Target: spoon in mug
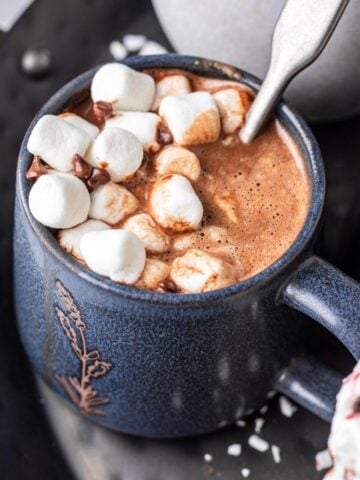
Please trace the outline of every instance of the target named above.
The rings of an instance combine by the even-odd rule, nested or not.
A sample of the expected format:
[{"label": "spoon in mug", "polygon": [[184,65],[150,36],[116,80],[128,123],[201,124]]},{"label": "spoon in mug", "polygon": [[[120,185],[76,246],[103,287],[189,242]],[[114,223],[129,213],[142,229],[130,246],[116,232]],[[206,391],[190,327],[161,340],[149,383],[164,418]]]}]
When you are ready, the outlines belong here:
[{"label": "spoon in mug", "polygon": [[349,0],[323,0],[319,1],[309,0],[287,0],[274,29],[272,40],[271,59],[267,74],[257,95],[247,115],[245,124],[239,134],[241,140],[245,143],[251,143],[254,139],[285,89],[294,76],[315,60],[325,47],[333,32],[347,5]]}]

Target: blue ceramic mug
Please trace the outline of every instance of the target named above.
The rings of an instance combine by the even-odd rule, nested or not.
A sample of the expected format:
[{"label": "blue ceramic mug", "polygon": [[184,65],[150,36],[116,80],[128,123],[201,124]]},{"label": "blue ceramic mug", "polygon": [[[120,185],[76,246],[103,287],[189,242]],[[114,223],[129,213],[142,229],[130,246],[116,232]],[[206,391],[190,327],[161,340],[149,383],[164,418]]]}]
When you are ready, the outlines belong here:
[{"label": "blue ceramic mug", "polygon": [[[310,322],[303,312],[324,326],[340,339],[356,359],[360,359],[360,311],[359,286],[331,265],[312,254],[312,246],[317,233],[324,202],[325,182],[322,159],[317,143],[304,120],[282,101],[277,108],[278,118],[300,148],[305,160],[311,185],[311,204],[304,226],[293,244],[283,256],[260,273],[238,284],[212,292],[185,295],[154,293],[115,283],[87,269],[62,250],[50,232],[33,218],[28,208],[29,182],[24,178],[31,159],[26,147],[31,130],[41,116],[58,111],[74,94],[88,87],[96,68],[73,80],[52,97],[35,117],[22,144],[17,172],[15,226],[15,290],[17,321],[23,343],[34,368],[52,388],[92,420],[123,432],[154,437],[178,437],[213,431],[250,412],[264,402],[270,389],[277,388],[325,419],[331,419],[336,391],[339,387],[339,375],[304,353],[304,341]],[[135,69],[152,68],[180,68],[202,75],[240,81],[254,89],[259,89],[259,81],[252,76],[230,66],[189,56],[165,55],[129,58],[124,63]]]}]

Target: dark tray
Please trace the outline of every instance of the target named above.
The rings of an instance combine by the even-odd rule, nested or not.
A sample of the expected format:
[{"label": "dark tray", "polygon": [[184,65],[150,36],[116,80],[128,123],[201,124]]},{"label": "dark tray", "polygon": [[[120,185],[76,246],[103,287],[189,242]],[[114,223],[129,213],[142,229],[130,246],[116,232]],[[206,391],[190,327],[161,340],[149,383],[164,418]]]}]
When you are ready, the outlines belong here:
[{"label": "dark tray", "polygon": [[[249,478],[289,480],[303,478],[309,480],[323,478],[314,468],[314,454],[325,447],[329,426],[301,408],[290,420],[280,414],[277,400],[273,399],[262,433],[263,437],[282,448],[282,463],[275,466],[270,453],[260,454],[246,446],[247,438],[253,430],[254,418],[248,420],[246,429],[236,427],[195,439],[167,442],[145,440],[111,433],[94,426],[65,407],[49,393],[38,391],[18,338],[12,304],[12,216],[16,159],[21,139],[33,115],[53,92],[71,78],[93,66],[111,60],[108,48],[110,41],[121,38],[124,33],[142,33],[170,48],[147,0],[60,0],[37,0],[10,32],[0,37],[0,142],[1,146],[0,191],[1,218],[0,229],[0,306],[1,316],[0,361],[0,474],[1,480],[56,479],[72,479],[69,464],[76,467],[77,475],[85,472],[84,465],[89,461],[95,474],[100,463],[105,469],[98,480],[195,480],[203,478],[241,479],[241,468],[250,468],[252,472]],[[349,121],[315,126],[314,130],[323,151],[328,176],[328,195],[323,233],[318,248],[319,253],[357,279],[360,275],[360,252],[357,246],[360,230],[360,204],[357,198],[360,174],[360,118]],[[53,68],[50,74],[41,80],[33,80],[21,74],[19,60],[24,50],[30,47],[49,47],[53,56]],[[339,345],[319,328],[309,349],[318,349],[344,372],[349,370],[352,362]],[[232,443],[243,443],[243,452],[238,458],[227,455],[227,446]],[[215,459],[211,465],[204,464],[203,453],[211,453]],[[67,462],[59,445],[65,446]],[[51,421],[52,429],[45,412],[44,403]]]}]

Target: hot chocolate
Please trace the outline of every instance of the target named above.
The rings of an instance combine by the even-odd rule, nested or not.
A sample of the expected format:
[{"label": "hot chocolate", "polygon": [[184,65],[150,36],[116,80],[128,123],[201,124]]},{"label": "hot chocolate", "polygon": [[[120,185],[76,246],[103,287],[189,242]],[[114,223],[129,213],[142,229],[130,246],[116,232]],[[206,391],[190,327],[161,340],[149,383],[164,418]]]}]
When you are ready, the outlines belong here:
[{"label": "hot chocolate", "polygon": [[[224,287],[255,275],[279,258],[291,245],[302,228],[309,206],[310,190],[304,162],[295,144],[277,120],[273,119],[251,145],[245,145],[239,139],[238,134],[252,99],[252,92],[238,83],[201,77],[179,70],[157,70],[138,73],[116,63],[104,67],[96,74],[90,91],[85,91],[73,98],[55,118],[42,118],[44,131],[64,130],[64,146],[58,146],[69,153],[64,161],[52,144],[50,153],[43,147],[45,135],[39,128],[30,138],[29,149],[35,156],[28,178],[43,176],[45,167],[61,170],[87,187],[89,198],[84,199],[84,189],[80,188],[82,209],[76,209],[74,223],[62,218],[54,220],[35,209],[56,188],[53,183],[68,183],[64,178],[52,179],[37,196],[35,181],[31,205],[36,205],[33,214],[41,223],[57,229],[56,236],[63,248],[90,268],[117,281],[156,291],[187,293],[201,292]],[[76,193],[71,193],[71,199],[63,205],[74,205]]]}]

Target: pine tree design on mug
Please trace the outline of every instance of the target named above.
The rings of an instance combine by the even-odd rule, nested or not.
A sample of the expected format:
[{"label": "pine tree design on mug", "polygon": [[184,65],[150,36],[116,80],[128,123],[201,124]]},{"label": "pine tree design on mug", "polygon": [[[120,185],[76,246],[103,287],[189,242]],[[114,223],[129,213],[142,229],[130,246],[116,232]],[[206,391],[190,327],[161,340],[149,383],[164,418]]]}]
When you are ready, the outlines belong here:
[{"label": "pine tree design on mug", "polygon": [[110,399],[100,397],[91,384],[93,379],[101,378],[109,372],[112,367],[110,363],[103,361],[98,350],[88,350],[86,339],[86,326],[78,309],[71,295],[60,281],[56,281],[56,288],[65,310],[55,306],[56,315],[61,327],[69,341],[71,348],[79,360],[80,366],[80,376],[72,375],[66,376],[59,373],[54,374],[56,379],[72,402],[85,414],[102,415],[107,415],[104,411],[97,407],[110,403]]}]

